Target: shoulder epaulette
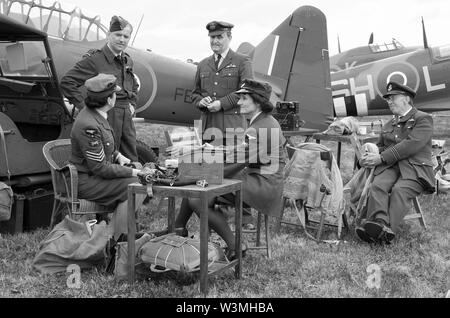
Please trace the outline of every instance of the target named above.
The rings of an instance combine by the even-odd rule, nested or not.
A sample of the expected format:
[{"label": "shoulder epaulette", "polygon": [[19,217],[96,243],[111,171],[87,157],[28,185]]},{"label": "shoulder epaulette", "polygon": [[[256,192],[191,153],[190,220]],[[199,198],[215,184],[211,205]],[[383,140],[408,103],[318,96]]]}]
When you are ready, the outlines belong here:
[{"label": "shoulder epaulette", "polygon": [[85,53],[84,53],[82,57],[84,58],[89,57],[97,53],[101,52],[101,50],[99,49],[91,49],[89,50]]}]

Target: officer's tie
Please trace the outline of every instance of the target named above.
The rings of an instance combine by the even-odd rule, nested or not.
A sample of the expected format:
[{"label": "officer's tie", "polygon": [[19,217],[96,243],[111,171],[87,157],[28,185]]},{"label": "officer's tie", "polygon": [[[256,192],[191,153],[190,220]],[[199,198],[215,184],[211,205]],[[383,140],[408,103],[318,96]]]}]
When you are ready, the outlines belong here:
[{"label": "officer's tie", "polygon": [[401,118],[397,115],[395,115],[394,120],[394,125],[397,125],[400,119]]},{"label": "officer's tie", "polygon": [[123,64],[123,60],[121,55],[120,54],[116,56],[115,57],[114,59],[121,64]]},{"label": "officer's tie", "polygon": [[218,70],[220,61],[222,57],[220,56],[222,55],[218,54],[216,60],[215,59],[215,64],[216,70]]}]

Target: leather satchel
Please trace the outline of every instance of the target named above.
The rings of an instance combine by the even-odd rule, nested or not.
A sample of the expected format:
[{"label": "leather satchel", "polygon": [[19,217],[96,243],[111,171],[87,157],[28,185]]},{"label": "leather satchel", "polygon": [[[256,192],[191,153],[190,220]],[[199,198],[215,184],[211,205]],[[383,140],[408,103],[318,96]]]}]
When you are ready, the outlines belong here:
[{"label": "leather satchel", "polygon": [[[200,270],[200,242],[199,240],[182,237],[172,233],[155,238],[144,244],[139,251],[138,256],[143,262],[149,264],[153,271],[163,271],[172,270],[184,272],[192,272]],[[220,247],[212,243],[208,242],[208,262],[210,267],[215,262],[221,259],[223,252]]]}]

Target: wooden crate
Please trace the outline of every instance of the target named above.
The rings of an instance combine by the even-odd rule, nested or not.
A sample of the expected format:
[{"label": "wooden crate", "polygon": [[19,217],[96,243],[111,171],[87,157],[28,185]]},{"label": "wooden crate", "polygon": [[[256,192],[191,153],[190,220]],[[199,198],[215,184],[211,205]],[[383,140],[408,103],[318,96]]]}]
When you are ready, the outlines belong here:
[{"label": "wooden crate", "polygon": [[180,176],[180,181],[189,180],[197,181],[200,180],[206,180],[210,184],[223,184],[223,179],[224,163],[207,163],[203,162],[199,163],[194,163],[180,162],[178,168]]}]

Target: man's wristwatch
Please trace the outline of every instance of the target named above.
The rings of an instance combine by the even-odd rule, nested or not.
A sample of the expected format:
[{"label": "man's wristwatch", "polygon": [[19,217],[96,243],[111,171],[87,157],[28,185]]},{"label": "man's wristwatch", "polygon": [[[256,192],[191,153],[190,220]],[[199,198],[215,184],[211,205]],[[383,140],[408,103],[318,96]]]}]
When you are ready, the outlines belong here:
[{"label": "man's wristwatch", "polygon": [[380,154],[380,159],[382,164],[386,164],[386,162],[382,154]]}]

